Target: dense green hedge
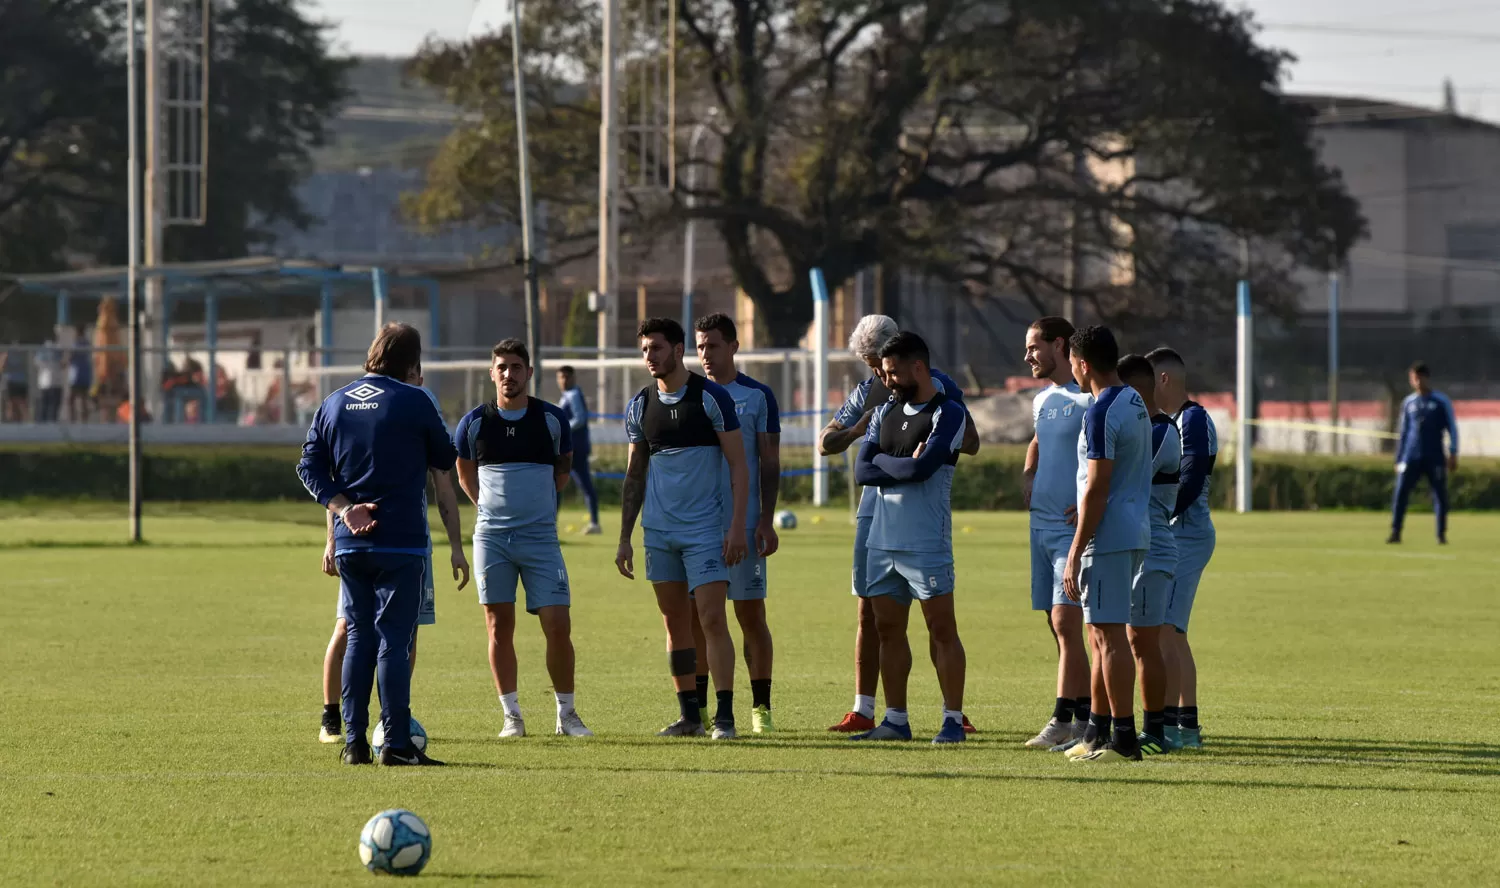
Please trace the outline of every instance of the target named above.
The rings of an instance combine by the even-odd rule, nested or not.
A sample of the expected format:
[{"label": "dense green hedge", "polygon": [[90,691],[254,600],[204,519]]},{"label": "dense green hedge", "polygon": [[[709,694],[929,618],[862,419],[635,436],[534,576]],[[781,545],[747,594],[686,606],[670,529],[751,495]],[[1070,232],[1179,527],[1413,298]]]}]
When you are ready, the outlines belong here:
[{"label": "dense green hedge", "polygon": [[[297,450],[277,447],[160,447],[148,448],[144,461],[145,498],[158,501],[302,499],[307,496],[294,472]],[[1300,510],[1321,508],[1388,509],[1395,479],[1389,457],[1346,457],[1258,454],[1255,464],[1255,508]],[[123,447],[83,446],[12,446],[0,448],[0,499],[48,498],[119,500],[126,499],[126,453]],[[1022,447],[991,447],[978,459],[963,459],[953,487],[953,504],[958,509],[1019,509]],[[1467,460],[1452,478],[1450,494],[1454,509],[1500,509],[1500,460]],[[810,476],[785,477],[781,493],[784,503],[808,502],[812,496]],[[1212,494],[1216,508],[1227,508],[1233,499],[1232,468],[1225,464],[1216,476]],[[604,502],[618,503],[620,481],[601,477],[596,482]],[[596,460],[595,472],[618,473],[623,467],[614,455]],[[842,471],[833,473],[830,486],[836,503],[848,486]],[[1425,509],[1426,496],[1419,496],[1413,506]]]}]

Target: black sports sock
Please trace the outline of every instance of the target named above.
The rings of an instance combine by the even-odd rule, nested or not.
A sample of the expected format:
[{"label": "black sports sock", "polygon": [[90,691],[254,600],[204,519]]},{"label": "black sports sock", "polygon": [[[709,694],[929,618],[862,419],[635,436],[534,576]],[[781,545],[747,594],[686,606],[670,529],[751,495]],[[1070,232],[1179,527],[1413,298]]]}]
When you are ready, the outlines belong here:
[{"label": "black sports sock", "polygon": [[1091,712],[1091,699],[1087,696],[1075,698],[1074,703],[1074,720],[1081,722],[1088,722]]},{"label": "black sports sock", "polygon": [[1179,723],[1179,707],[1174,705],[1169,706],[1165,706],[1163,712],[1165,726],[1170,727],[1176,727]]},{"label": "black sports sock", "polygon": [[1164,743],[1165,739],[1164,727],[1165,728],[1164,716],[1162,712],[1145,711],[1144,716],[1144,733],[1150,736],[1160,744]]},{"label": "black sports sock", "polygon": [[1198,706],[1182,706],[1179,711],[1179,724],[1181,728],[1188,729],[1199,729],[1198,712]]},{"label": "black sports sock", "polygon": [[325,704],[323,711],[322,722],[324,726],[336,729],[341,726],[341,709],[340,704]]},{"label": "black sports sock", "polygon": [[1113,718],[1113,730],[1110,742],[1116,751],[1123,755],[1133,755],[1139,748],[1139,743],[1134,721],[1133,717]]},{"label": "black sports sock", "polygon": [[752,679],[750,683],[752,691],[752,706],[757,707],[764,707],[770,710],[772,679]]},{"label": "black sports sock", "polygon": [[717,709],[714,719],[716,724],[734,724],[733,703],[733,691],[716,691],[717,703]]},{"label": "black sports sock", "polygon": [[696,693],[700,708],[707,709],[709,704],[708,693],[709,679],[709,675],[698,675],[696,678]]},{"label": "black sports sock", "polygon": [[1054,710],[1052,718],[1056,721],[1063,724],[1068,724],[1072,722],[1074,713],[1074,703],[1072,699],[1068,698],[1056,698]]},{"label": "black sports sock", "polygon": [[1085,744],[1091,745],[1103,742],[1107,737],[1110,730],[1111,718],[1108,714],[1090,713],[1083,740]]},{"label": "black sports sock", "polygon": [[697,692],[693,690],[677,691],[682,720],[694,723],[701,723]]}]

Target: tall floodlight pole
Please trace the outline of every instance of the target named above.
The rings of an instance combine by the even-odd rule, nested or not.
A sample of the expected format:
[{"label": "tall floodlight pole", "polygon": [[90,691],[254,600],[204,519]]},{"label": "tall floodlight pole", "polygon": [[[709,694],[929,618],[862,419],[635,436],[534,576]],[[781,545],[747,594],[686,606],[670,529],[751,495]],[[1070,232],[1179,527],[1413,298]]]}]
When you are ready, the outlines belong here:
[{"label": "tall floodlight pole", "polygon": [[[604,0],[601,77],[600,184],[599,217],[597,345],[599,358],[606,358],[613,341],[618,321],[618,186],[618,96],[617,92],[618,36],[620,25],[619,0]],[[606,373],[601,368],[595,409],[604,412],[607,400]]]},{"label": "tall floodlight pole", "polygon": [[538,273],[534,253],[533,213],[531,181],[529,173],[529,147],[527,131],[527,97],[521,59],[522,43],[520,0],[511,0],[513,81],[517,126],[518,172],[520,189],[526,335],[526,345],[534,366],[530,389],[533,396],[540,396],[541,362],[539,343]]},{"label": "tall floodlight pole", "polygon": [[[696,219],[690,215],[686,225],[684,245],[682,293],[681,300],[681,323],[685,331],[692,329],[693,304],[695,281],[695,239]],[[688,157],[688,191],[686,203],[690,210],[697,205],[696,192],[698,180],[697,153],[698,146],[707,129],[706,123],[700,122],[694,128],[689,142]],[[710,108],[709,115],[713,116],[715,110]]]},{"label": "tall floodlight pole", "polygon": [[130,538],[132,542],[142,542],[140,417],[141,403],[141,352],[138,290],[140,191],[138,154],[136,0],[127,0],[126,35],[127,63],[127,127],[128,149],[127,172],[128,215],[127,288],[126,296],[128,349],[128,372],[127,391],[130,404],[128,438],[128,478],[130,517]]},{"label": "tall floodlight pole", "polygon": [[[1328,384],[1329,422],[1336,430],[1339,425],[1339,320],[1341,279],[1339,271],[1330,272],[1328,283]],[[1336,453],[1341,450],[1340,435],[1335,431],[1330,437],[1330,450]]]},{"label": "tall floodlight pole", "polygon": [[1251,429],[1254,409],[1253,398],[1254,346],[1248,240],[1241,238],[1241,280],[1237,283],[1236,304],[1237,312],[1236,427],[1237,450],[1235,464],[1236,493],[1235,498],[1237,513],[1249,513],[1253,506],[1253,485]]},{"label": "tall floodlight pole", "polygon": [[[163,122],[162,116],[163,64],[161,15],[163,0],[144,0],[145,18],[146,94],[145,99],[146,153],[144,209],[145,232],[144,249],[148,274],[145,281],[143,330],[154,330],[163,308],[162,292],[163,282],[157,267],[163,262],[164,165]],[[167,342],[154,343],[158,349],[156,374],[147,378],[156,378],[164,368]]]}]

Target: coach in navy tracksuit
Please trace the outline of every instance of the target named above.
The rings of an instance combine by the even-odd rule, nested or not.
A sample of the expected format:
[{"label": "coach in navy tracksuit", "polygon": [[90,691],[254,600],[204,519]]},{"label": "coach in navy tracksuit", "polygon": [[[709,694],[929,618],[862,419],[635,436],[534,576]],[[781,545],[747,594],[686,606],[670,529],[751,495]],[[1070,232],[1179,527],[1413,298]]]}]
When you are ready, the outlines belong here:
[{"label": "coach in navy tracksuit", "polygon": [[417,625],[428,547],[428,520],[424,498],[428,468],[449,472],[455,465],[456,452],[435,404],[421,388],[401,382],[420,366],[421,346],[419,332],[406,324],[387,324],[372,343],[364,367],[368,374],[326,398],[313,419],[297,473],[317,502],[339,515],[334,544],[342,589],[341,607],[348,627],[342,678],[342,706],[347,738],[342,760],[349,764],[371,764],[371,751],[365,736],[373,673],[378,672],[386,739],[380,762],[386,765],[441,764],[413,747],[410,737],[410,651]]},{"label": "coach in navy tracksuit", "polygon": [[[1448,397],[1431,389],[1429,369],[1425,363],[1417,362],[1409,370],[1409,381],[1414,391],[1402,403],[1396,459],[1397,481],[1393,504],[1392,529],[1388,542],[1400,543],[1405,513],[1410,496],[1420,478],[1426,477],[1431,488],[1439,543],[1445,543],[1448,505],[1447,475],[1456,469],[1459,446],[1459,435],[1452,404]],[[1446,431],[1449,441],[1448,453],[1444,453],[1443,438]]]}]

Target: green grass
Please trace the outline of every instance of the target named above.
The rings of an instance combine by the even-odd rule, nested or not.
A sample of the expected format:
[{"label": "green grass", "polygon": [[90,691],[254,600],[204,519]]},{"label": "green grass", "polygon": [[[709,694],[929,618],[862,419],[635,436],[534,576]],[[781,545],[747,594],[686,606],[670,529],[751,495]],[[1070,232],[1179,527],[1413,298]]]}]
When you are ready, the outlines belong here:
[{"label": "green grass", "polygon": [[[957,518],[960,626],[969,653],[968,712],[983,733],[960,749],[914,744],[858,749],[822,730],[850,705],[853,604],[847,590],[851,531],[844,513],[807,511],[771,563],[771,612],[777,644],[777,737],[724,744],[661,741],[650,735],[675,715],[650,587],[614,575],[610,537],[569,538],[581,712],[600,736],[584,743],[543,736],[501,744],[480,612],[471,591],[439,587],[439,625],[422,631],[414,701],[446,770],[349,769],[316,740],[321,655],[330,629],[335,585],[318,573],[319,513],[307,505],[151,507],[145,547],[120,546],[125,517],[119,506],[1,507],[0,796],[0,861],[6,885],[366,885],[356,854],[357,831],[374,811],[398,805],[420,812],[435,831],[435,856],[423,878],[444,885],[516,881],[661,885],[669,882],[1055,884],[1484,884],[1494,879],[1500,761],[1494,714],[1500,701],[1500,615],[1495,606],[1500,518],[1459,514],[1447,550],[1429,543],[1427,519],[1415,518],[1403,548],[1384,547],[1382,515],[1221,515],[1219,551],[1207,574],[1194,623],[1207,749],[1135,765],[1094,768],[1019,748],[1051,709],[1053,644],[1029,606],[1025,516],[967,513]],[[519,636],[523,702],[534,730],[552,725],[539,630],[526,619]],[[911,693],[918,736],[936,731],[939,701],[930,665],[917,663]],[[914,650],[926,649],[916,620]]]}]

